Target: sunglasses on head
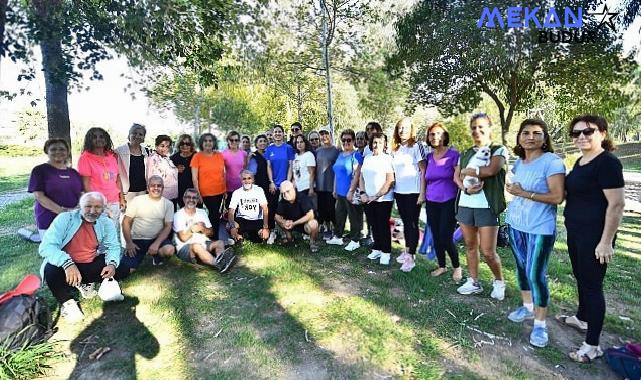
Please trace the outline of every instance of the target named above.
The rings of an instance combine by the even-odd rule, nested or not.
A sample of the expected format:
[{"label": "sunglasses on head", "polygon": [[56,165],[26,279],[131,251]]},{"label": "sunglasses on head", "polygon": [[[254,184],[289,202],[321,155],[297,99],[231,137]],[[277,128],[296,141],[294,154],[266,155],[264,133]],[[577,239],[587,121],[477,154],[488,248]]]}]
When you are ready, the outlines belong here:
[{"label": "sunglasses on head", "polygon": [[582,134],[587,137],[592,135],[596,132],[597,128],[593,128],[589,127],[582,130],[574,130],[570,131],[570,136],[573,138],[580,138],[578,137]]}]

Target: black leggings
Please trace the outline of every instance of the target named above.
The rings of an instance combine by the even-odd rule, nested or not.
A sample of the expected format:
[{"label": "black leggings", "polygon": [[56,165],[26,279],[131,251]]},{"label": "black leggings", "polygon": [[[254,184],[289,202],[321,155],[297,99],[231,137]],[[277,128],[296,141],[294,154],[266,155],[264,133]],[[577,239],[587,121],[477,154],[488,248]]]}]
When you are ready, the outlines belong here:
[{"label": "black leggings", "polygon": [[585,342],[590,345],[598,345],[604,321],[606,309],[603,287],[603,282],[607,268],[607,264],[602,264],[595,258],[595,249],[600,240],[603,230],[602,226],[594,226],[589,223],[573,224],[566,221],[565,225],[567,230],[567,244],[573,272],[577,282],[578,296],[578,310],[576,314],[577,318],[588,323]]},{"label": "black leggings", "polygon": [[445,268],[446,264],[445,251],[449,255],[453,268],[458,268],[460,265],[458,252],[456,246],[453,241],[453,234],[456,227],[455,210],[455,198],[443,203],[427,201],[426,208],[428,223],[432,233],[438,264],[440,268]]},{"label": "black leggings", "polygon": [[213,240],[218,240],[220,219],[221,215],[220,209],[224,194],[203,197],[203,202],[208,211],[208,216],[210,221],[212,225],[213,235]]},{"label": "black leggings", "polygon": [[417,205],[418,198],[419,194],[412,193],[408,194],[404,194],[394,193],[397,206],[403,225],[405,245],[408,249],[408,253],[415,255],[419,237],[419,227],[418,225],[421,206]]},{"label": "black leggings", "polygon": [[333,196],[332,192],[322,191],[317,191],[318,203],[318,221],[320,224],[327,223],[335,223],[335,200]]},{"label": "black leggings", "polygon": [[[61,305],[69,300],[74,298],[74,287],[70,286],[66,281],[66,277],[65,270],[61,267],[54,266],[48,263],[44,269],[44,278],[53,295]],[[75,263],[81,275],[81,283],[86,284],[94,282],[101,282],[102,278],[100,274],[105,266],[105,255],[99,255],[90,263]],[[114,277],[118,281],[128,276],[130,272],[129,267],[123,264],[117,267]]]},{"label": "black leggings", "polygon": [[371,221],[373,230],[372,235],[374,242],[372,249],[381,251],[384,253],[391,253],[391,233],[389,225],[389,220],[391,213],[393,201],[383,201],[379,202],[372,202],[365,205],[365,212],[369,221]]}]

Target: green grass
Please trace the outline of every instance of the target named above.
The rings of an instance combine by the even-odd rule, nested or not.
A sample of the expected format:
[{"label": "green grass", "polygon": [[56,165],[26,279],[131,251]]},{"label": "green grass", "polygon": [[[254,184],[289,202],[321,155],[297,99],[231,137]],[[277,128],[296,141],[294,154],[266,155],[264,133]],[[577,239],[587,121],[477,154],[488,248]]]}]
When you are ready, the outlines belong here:
[{"label": "green grass", "polygon": [[641,143],[635,142],[637,143],[623,143],[618,145],[617,149],[614,153],[621,161],[624,167],[624,170],[632,171],[641,172]]},{"label": "green grass", "polygon": [[56,344],[45,342],[29,346],[16,352],[9,351],[0,346],[0,380],[14,380],[31,379],[40,376],[45,375],[50,366],[51,362],[61,358],[61,354],[56,351]]},{"label": "green grass", "polygon": [[32,169],[35,165],[45,161],[44,158],[21,156],[19,157],[2,157],[3,164],[0,167],[0,193],[9,191],[22,190],[26,189],[30,173]]},{"label": "green grass", "polygon": [[[88,373],[113,378],[235,379],[240,378],[458,378],[462,379],[507,378],[520,379],[550,377],[555,374],[570,378],[607,377],[609,373],[602,361],[591,366],[578,366],[567,360],[568,342],[580,344],[581,334],[559,329],[550,316],[551,344],[546,349],[534,350],[527,343],[530,324],[520,325],[507,322],[505,315],[520,302],[515,282],[513,260],[508,249],[500,250],[509,286],[505,302],[494,301],[486,294],[474,297],[458,295],[448,274],[436,279],[428,275],[436,264],[420,259],[416,269],[408,274],[401,273],[396,265],[387,269],[366,259],[364,248],[353,255],[332,247],[322,246],[319,257],[309,255],[305,242],[297,245],[289,248],[245,244],[238,264],[225,276],[172,260],[164,267],[152,267],[147,263],[121,285],[127,297],[124,302],[104,304],[98,300],[83,300],[81,304],[87,318],[81,325],[70,325],[62,321],[54,338],[65,360],[51,359],[46,362],[55,368],[49,373],[66,378]],[[641,287],[635,279],[641,255],[641,221],[638,215],[625,217],[620,231],[618,255],[608,269],[605,286],[608,309],[605,326],[604,342],[611,343],[618,338],[641,340],[639,302]],[[4,208],[0,218],[0,291],[13,287],[26,272],[37,272],[40,262],[35,245],[14,238],[13,228],[31,222],[31,199]],[[549,269],[552,300],[550,314],[573,310],[576,304],[576,290],[565,248],[564,232],[560,231]],[[101,347],[110,347],[111,351],[98,361],[89,359],[89,354]],[[486,288],[491,288],[491,276],[486,266],[481,265],[481,279]],[[47,289],[40,292],[55,307]],[[619,316],[630,317],[632,322],[621,320]]]}]

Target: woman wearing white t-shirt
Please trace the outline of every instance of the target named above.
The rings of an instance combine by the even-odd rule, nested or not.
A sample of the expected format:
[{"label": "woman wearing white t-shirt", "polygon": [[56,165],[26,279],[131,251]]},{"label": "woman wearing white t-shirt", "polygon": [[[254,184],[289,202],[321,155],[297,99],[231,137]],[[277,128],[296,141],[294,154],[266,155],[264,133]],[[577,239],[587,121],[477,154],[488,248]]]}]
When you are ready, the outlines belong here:
[{"label": "woman wearing white t-shirt", "polygon": [[405,117],[398,121],[394,129],[391,154],[395,178],[394,195],[399,213],[403,222],[405,247],[401,255],[397,258],[397,262],[402,263],[401,271],[409,272],[415,267],[415,256],[419,238],[419,228],[418,223],[421,206],[424,202],[425,180],[425,151],[422,145],[416,139],[416,130],[410,118]]},{"label": "woman wearing white t-shirt", "polygon": [[303,135],[297,135],[294,140],[296,154],[293,163],[293,177],[298,196],[305,196],[312,197],[314,194],[315,172],[316,163],[314,155],[311,150],[311,145]]},{"label": "woman wearing white t-shirt", "polygon": [[368,220],[372,222],[374,240],[373,249],[368,258],[374,260],[380,258],[380,264],[389,265],[391,250],[391,233],[388,225],[394,197],[394,192],[391,188],[394,178],[394,170],[392,164],[392,157],[383,152],[387,137],[381,133],[374,133],[370,141],[371,155],[366,157],[361,168],[359,186],[361,193],[361,198]]}]

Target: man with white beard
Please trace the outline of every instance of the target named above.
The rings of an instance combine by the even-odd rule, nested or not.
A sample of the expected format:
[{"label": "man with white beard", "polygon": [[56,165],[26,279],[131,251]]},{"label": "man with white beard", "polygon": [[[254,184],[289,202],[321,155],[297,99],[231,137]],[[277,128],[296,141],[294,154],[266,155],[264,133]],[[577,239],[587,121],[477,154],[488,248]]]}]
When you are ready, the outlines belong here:
[{"label": "man with white beard", "polygon": [[[54,296],[61,305],[61,315],[69,322],[81,321],[84,317],[74,298],[74,287],[80,290],[83,298],[91,298],[97,294],[93,287],[94,283],[106,278],[124,279],[129,273],[129,268],[125,265],[120,265],[121,249],[115,226],[109,218],[102,215],[107,202],[105,197],[100,192],[88,192],[81,196],[78,209],[61,213],[56,217],[44,235],[38,251],[44,259],[42,270],[44,280]],[[98,254],[97,249],[100,245],[103,254]]]},{"label": "man with white beard", "polygon": [[173,219],[173,229],[175,232],[174,242],[176,246],[176,256],[182,260],[191,263],[199,263],[216,269],[222,273],[227,272],[236,258],[231,248],[225,249],[223,241],[219,240],[213,242],[210,238],[213,234],[212,225],[205,211],[196,207],[199,199],[199,193],[193,188],[187,188],[183,196],[185,206],[176,212]]},{"label": "man with white beard", "polygon": [[248,235],[251,241],[258,242],[266,240],[269,236],[270,232],[268,226],[268,205],[264,191],[261,187],[254,185],[254,174],[248,170],[243,170],[240,175],[242,183],[242,187],[234,191],[229,205],[228,216],[228,229],[231,237],[237,242],[242,241],[244,233]]}]

